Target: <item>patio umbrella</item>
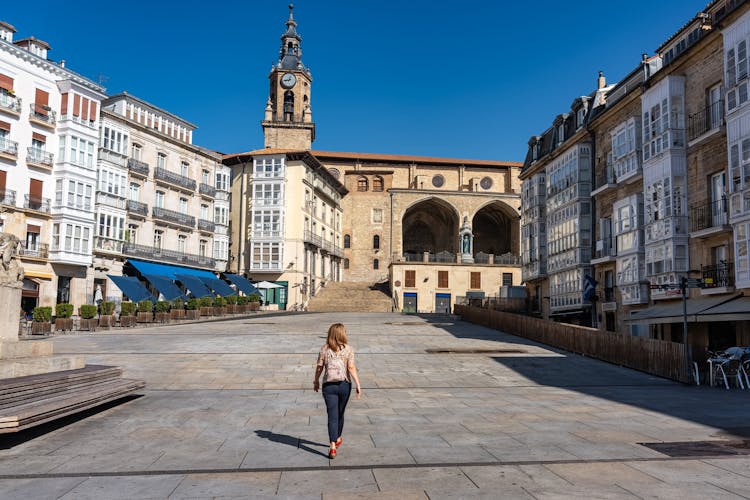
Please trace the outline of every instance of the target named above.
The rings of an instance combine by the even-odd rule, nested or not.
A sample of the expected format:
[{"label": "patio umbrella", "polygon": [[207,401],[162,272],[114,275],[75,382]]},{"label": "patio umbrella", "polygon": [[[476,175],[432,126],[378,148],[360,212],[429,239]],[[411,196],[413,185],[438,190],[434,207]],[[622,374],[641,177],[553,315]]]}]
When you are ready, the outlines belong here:
[{"label": "patio umbrella", "polygon": [[266,281],[260,281],[262,282],[255,283],[256,288],[261,289],[284,288],[282,287],[284,286],[273,283]]}]

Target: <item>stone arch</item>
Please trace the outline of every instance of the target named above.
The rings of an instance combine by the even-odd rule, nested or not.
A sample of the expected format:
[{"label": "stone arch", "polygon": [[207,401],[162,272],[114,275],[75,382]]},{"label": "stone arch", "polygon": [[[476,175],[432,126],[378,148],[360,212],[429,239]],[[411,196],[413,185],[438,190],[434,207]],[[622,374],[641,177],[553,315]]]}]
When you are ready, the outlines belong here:
[{"label": "stone arch", "polygon": [[518,243],[519,221],[518,212],[506,203],[499,200],[492,200],[477,208],[472,218],[472,232],[474,236],[474,253],[484,253],[498,255],[508,253],[519,254]]},{"label": "stone arch", "polygon": [[402,244],[403,252],[420,254],[424,252],[438,253],[445,251],[456,253],[460,218],[459,213],[453,205],[444,200],[434,197],[429,197],[413,203],[406,208],[401,219],[402,225]]}]

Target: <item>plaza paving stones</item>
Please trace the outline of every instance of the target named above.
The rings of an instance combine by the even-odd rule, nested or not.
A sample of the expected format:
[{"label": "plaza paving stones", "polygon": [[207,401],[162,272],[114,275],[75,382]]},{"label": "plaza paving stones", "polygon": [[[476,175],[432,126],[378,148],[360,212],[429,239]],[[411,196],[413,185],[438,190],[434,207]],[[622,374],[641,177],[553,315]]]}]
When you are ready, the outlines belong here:
[{"label": "plaza paving stones", "polygon": [[[561,351],[461,321],[389,314],[322,313],[318,314],[267,314],[247,319],[55,336],[55,352],[86,355],[88,363],[122,365],[125,377],[146,380],[143,396],[16,435],[0,437],[0,499],[66,498],[71,499],[212,498],[369,499],[515,498],[532,499],[581,498],[750,498],[750,455],[672,458],[639,443],[733,440],[750,438],[750,392],[691,387]],[[325,408],[320,394],[311,390],[314,363],[329,323],[344,321],[356,351],[364,392],[362,400],[351,399],[347,412],[344,443],[336,460],[328,460]]]}]

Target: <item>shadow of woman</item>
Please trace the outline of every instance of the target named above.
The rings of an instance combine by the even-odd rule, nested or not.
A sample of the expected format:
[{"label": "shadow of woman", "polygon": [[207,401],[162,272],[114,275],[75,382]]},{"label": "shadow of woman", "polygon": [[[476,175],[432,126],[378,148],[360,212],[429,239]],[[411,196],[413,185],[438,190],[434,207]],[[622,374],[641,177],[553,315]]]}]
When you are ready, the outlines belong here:
[{"label": "shadow of woman", "polygon": [[328,454],[310,447],[307,445],[318,446],[327,449],[329,445],[310,441],[287,435],[274,433],[270,431],[260,430],[256,430],[255,432],[257,436],[268,440],[302,449],[310,453],[320,455],[328,458]]}]

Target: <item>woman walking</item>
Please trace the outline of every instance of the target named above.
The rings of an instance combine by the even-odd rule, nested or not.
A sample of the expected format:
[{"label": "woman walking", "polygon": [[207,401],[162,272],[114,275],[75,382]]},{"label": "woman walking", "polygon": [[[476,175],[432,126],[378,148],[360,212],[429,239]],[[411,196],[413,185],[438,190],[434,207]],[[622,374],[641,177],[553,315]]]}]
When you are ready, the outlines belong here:
[{"label": "woman walking", "polygon": [[318,392],[320,388],[319,376],[325,371],[322,391],[326,406],[328,417],[328,430],[330,445],[329,458],[336,458],[337,449],[343,443],[342,434],[344,422],[344,414],[350,395],[352,378],[355,384],[357,400],[361,395],[361,387],[354,359],[354,351],[347,343],[347,337],[344,325],[339,322],[329,326],[326,344],[321,348],[317,363],[314,382],[314,391]]}]

